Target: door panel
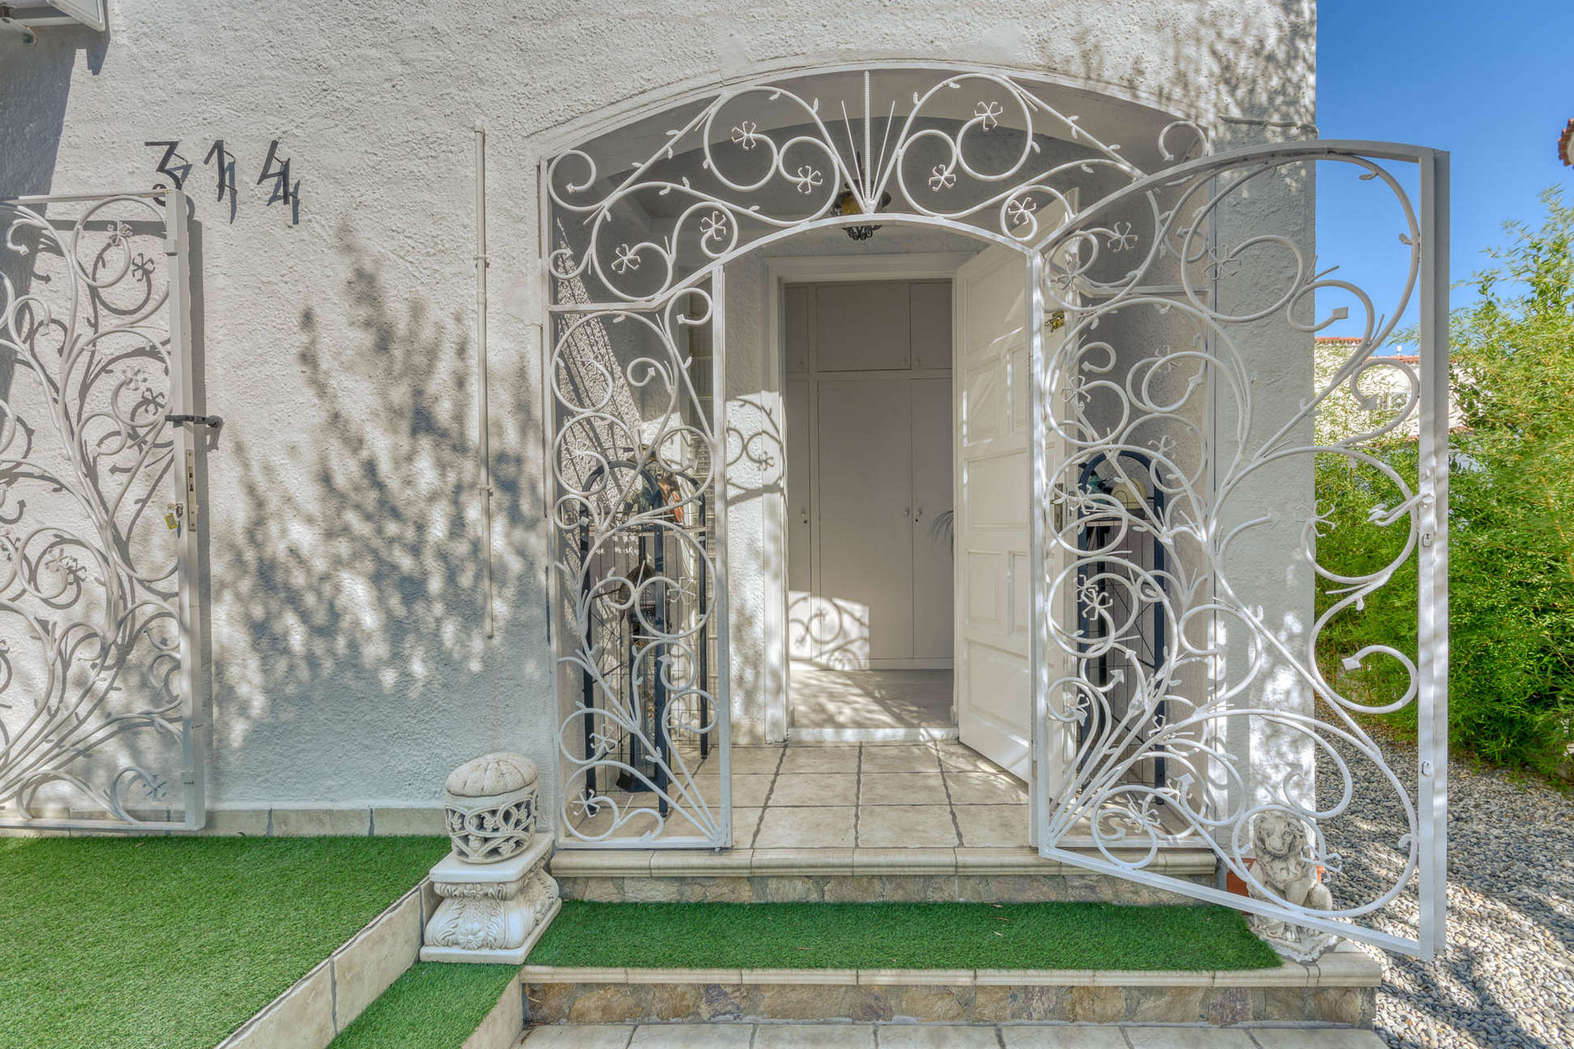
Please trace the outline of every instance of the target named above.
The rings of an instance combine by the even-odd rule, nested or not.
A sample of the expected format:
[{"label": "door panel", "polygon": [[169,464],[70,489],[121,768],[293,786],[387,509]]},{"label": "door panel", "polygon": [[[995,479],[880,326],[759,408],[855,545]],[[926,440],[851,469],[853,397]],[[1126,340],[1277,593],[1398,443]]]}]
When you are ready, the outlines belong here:
[{"label": "door panel", "polygon": [[813,475],[811,469],[811,435],[812,418],[808,379],[789,379],[786,385],[786,453],[787,557],[788,645],[790,659],[809,659],[815,655],[811,626],[813,621],[812,566]]},{"label": "door panel", "polygon": [[819,286],[815,288],[815,320],[814,367],[820,371],[841,371],[907,369],[911,364],[909,285],[898,282],[862,282]]},{"label": "door panel", "polygon": [[1012,630],[1007,613],[1020,605],[1013,593],[1013,561],[1028,551],[1029,429],[1010,409],[1021,399],[1012,386],[1026,380],[1025,372],[1011,367],[1012,359],[1025,353],[1026,264],[1021,253],[1003,247],[986,249],[961,269],[954,284],[956,368],[964,378],[957,385],[957,413],[963,424],[956,441],[957,474],[960,484],[956,521],[957,565],[956,587],[968,596],[956,624],[958,726],[961,741],[1025,780],[1030,772],[1031,742],[1028,635]]},{"label": "door panel", "polygon": [[912,578],[913,594],[912,611],[913,655],[916,659],[948,661],[953,657],[953,590],[952,535],[945,516],[951,509],[953,488],[951,407],[952,387],[950,378],[913,379],[908,382],[912,408],[912,494],[914,508]]},{"label": "door panel", "polygon": [[912,639],[911,409],[907,385],[883,379],[824,380],[819,391],[818,505],[819,591],[840,611],[833,646],[850,659],[911,659]]},{"label": "door panel", "polygon": [[952,365],[952,296],[949,282],[924,282],[910,285],[911,364],[914,369],[950,369]]}]

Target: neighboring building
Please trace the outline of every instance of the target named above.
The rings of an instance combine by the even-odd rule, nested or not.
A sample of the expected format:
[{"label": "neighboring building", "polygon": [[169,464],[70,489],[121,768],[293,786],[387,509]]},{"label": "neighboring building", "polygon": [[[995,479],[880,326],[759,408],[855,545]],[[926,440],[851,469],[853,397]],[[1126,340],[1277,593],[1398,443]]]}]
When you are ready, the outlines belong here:
[{"label": "neighboring building", "polygon": [[[1244,876],[1256,819],[1272,810],[1305,822],[1318,858],[1338,849],[1340,812],[1315,812],[1313,761],[1323,738],[1369,742],[1313,664],[1317,570],[1305,551],[1316,372],[1300,307],[1313,297],[1314,165],[1419,168],[1428,195],[1447,158],[1420,148],[1331,148],[1313,141],[1315,16],[1303,0],[972,5],[797,3],[756,10],[702,0],[637,5],[137,2],[110,2],[105,32],[52,25],[0,37],[0,201],[10,236],[0,253],[8,369],[4,497],[11,625],[0,689],[0,816],[47,826],[88,819],[248,831],[435,828],[445,772],[481,751],[512,749],[534,758],[563,849],[798,845],[759,777],[831,770],[808,794],[823,848],[926,844],[948,850],[1032,844],[1110,876],[1217,900],[1212,864]],[[1009,787],[974,812],[892,784],[885,814],[817,742],[922,743],[881,753],[870,774],[938,776],[944,753]],[[1437,884],[1428,783],[1405,782],[1403,841],[1428,887]],[[1447,202],[1424,195],[1392,210],[1422,275]],[[1428,645],[1413,672],[1425,722],[1441,697],[1441,645]],[[1435,503],[1419,499],[1395,527],[1434,528]],[[1098,845],[1154,843],[1145,860],[1114,862]],[[1184,878],[1163,867],[1174,848],[1203,864]],[[1388,785],[1376,744],[1356,775]]]},{"label": "neighboring building", "polygon": [[[1331,444],[1354,438],[1367,439],[1417,438],[1420,431],[1420,413],[1416,406],[1420,395],[1419,357],[1412,354],[1369,353],[1367,366],[1356,366],[1354,374],[1335,384],[1335,377],[1352,363],[1351,358],[1362,346],[1361,338],[1320,336],[1316,340],[1315,360],[1316,388],[1330,390],[1317,413],[1315,432],[1318,444]],[[1460,426],[1462,417],[1457,398],[1450,390],[1448,405],[1448,429]]]}]

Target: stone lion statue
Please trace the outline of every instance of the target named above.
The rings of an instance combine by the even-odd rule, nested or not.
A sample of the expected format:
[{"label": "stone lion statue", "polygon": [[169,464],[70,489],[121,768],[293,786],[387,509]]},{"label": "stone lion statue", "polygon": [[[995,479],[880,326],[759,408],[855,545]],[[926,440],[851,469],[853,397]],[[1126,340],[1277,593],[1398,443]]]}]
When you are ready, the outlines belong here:
[{"label": "stone lion statue", "polygon": [[[1334,906],[1331,891],[1320,881],[1317,865],[1309,854],[1310,832],[1304,820],[1281,810],[1267,810],[1256,815],[1252,828],[1253,860],[1252,873],[1273,895],[1266,894],[1254,884],[1249,885],[1252,897],[1262,899],[1275,899],[1313,911],[1328,911]],[[1337,937],[1275,918],[1254,915],[1248,920],[1252,930],[1283,955],[1302,962],[1314,961],[1337,941]]]}]

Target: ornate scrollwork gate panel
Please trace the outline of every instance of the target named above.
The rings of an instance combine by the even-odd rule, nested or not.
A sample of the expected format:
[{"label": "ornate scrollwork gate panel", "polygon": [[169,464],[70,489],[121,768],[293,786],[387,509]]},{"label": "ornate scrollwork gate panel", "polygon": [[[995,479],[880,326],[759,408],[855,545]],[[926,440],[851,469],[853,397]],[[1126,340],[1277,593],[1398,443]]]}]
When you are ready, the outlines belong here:
[{"label": "ornate scrollwork gate panel", "polygon": [[726,696],[726,594],[723,570],[724,400],[718,343],[720,274],[710,286],[672,295],[659,308],[566,308],[557,312],[548,376],[552,421],[551,465],[558,493],[551,515],[560,555],[556,567],[564,692],[558,741],[564,774],[561,817],[567,846],[626,846],[633,840],[660,847],[730,845],[729,723]]},{"label": "ornate scrollwork gate panel", "polygon": [[[1250,911],[1259,929],[1293,953],[1314,954],[1329,933],[1429,956],[1442,944],[1446,754],[1446,156],[1422,149],[1366,143],[1314,143],[1244,149],[1189,162],[1092,205],[1043,242],[1044,303],[1067,312],[1068,337],[1042,362],[1045,486],[1058,511],[1044,529],[1039,608],[1050,610],[1041,694],[1043,762],[1073,755],[1041,809],[1041,851],[1073,864]],[[1381,201],[1396,238],[1396,278],[1382,287],[1392,301],[1377,301],[1312,249],[1320,181],[1342,179]],[[1204,844],[1249,897],[1163,875],[1163,847]],[[1395,331],[1418,295],[1417,356],[1394,355]],[[1394,744],[1380,721],[1413,714],[1419,753]],[[1316,334],[1339,320],[1360,334],[1314,352]],[[1379,614],[1401,626],[1378,641],[1354,625]]]},{"label": "ornate scrollwork gate panel", "polygon": [[204,822],[203,768],[207,694],[197,591],[199,436],[193,434],[195,380],[191,365],[185,198],[178,192],[0,201],[0,355],[0,621],[0,824],[112,828],[199,828]]}]

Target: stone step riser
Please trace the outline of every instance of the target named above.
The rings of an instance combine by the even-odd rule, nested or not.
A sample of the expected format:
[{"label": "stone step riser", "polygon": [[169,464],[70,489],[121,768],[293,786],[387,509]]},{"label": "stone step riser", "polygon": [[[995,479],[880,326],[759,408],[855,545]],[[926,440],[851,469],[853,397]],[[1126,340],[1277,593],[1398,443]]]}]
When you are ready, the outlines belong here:
[{"label": "stone step riser", "polygon": [[[1078,901],[1148,904],[1195,902],[1183,896],[1112,877],[1088,874],[1052,875],[1003,874],[995,875],[917,874],[824,875],[800,874],[734,876],[674,875],[670,876],[558,876],[563,898],[607,902],[731,902],[754,903],[808,902],[972,902],[995,903]],[[1190,875],[1185,880],[1211,886],[1211,875]]]},{"label": "stone step riser", "polygon": [[1248,979],[1238,986],[1152,983],[1135,986],[1076,986],[1029,984],[902,984],[860,985],[801,982],[768,984],[583,982],[579,983],[542,982],[527,975],[522,982],[529,1024],[782,1021],[928,1023],[932,1024],[1038,1022],[1199,1024],[1225,1026],[1249,1023],[1303,1023],[1370,1027],[1374,1016],[1376,987],[1263,987]]}]

